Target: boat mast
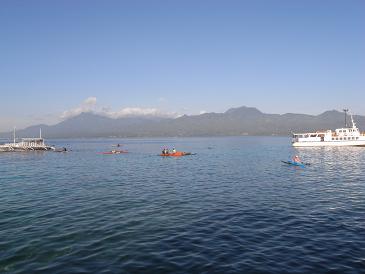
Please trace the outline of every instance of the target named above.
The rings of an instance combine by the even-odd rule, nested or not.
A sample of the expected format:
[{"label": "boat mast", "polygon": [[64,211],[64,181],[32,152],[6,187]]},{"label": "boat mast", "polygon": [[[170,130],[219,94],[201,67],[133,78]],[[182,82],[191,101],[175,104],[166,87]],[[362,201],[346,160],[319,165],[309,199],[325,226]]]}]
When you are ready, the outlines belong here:
[{"label": "boat mast", "polygon": [[42,134],[41,129],[40,127],[40,131],[39,138],[41,139],[42,138]]},{"label": "boat mast", "polygon": [[352,113],[350,116],[351,117],[351,121],[353,126],[351,126],[355,129],[356,129],[356,125],[353,119]]},{"label": "boat mast", "polygon": [[347,129],[347,111],[348,113],[349,109],[344,108],[346,109],[343,109],[343,110],[345,114],[345,126]]},{"label": "boat mast", "polygon": [[16,132],[16,128],[14,125],[13,132],[13,142],[14,146],[16,142],[16,137],[15,130]]}]

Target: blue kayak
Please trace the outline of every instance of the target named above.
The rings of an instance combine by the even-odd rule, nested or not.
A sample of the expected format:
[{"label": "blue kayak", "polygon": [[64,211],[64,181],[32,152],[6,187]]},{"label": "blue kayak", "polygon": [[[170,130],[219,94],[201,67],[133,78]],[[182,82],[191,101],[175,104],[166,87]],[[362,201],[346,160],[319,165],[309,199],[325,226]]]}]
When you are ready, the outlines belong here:
[{"label": "blue kayak", "polygon": [[281,161],[284,163],[290,165],[302,167],[305,167],[306,164],[292,161],[290,160],[286,161]]}]

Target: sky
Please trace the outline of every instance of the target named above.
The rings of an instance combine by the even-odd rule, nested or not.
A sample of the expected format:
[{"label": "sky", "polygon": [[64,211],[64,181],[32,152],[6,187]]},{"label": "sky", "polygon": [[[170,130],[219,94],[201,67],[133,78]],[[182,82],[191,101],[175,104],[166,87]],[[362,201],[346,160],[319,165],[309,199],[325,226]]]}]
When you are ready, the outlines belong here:
[{"label": "sky", "polygon": [[205,112],[223,112],[232,107],[246,106],[255,107],[266,113],[296,113],[319,114],[327,110],[349,108],[352,113],[365,115],[365,0],[308,0],[304,1],[282,0],[227,0],[161,1],[157,0],[113,1],[72,0],[52,1],[1,0],[0,5],[0,131],[7,131],[15,126],[19,128],[40,123],[53,124],[84,111],[92,111],[115,117],[138,114],[176,116],[183,114],[197,114]]}]

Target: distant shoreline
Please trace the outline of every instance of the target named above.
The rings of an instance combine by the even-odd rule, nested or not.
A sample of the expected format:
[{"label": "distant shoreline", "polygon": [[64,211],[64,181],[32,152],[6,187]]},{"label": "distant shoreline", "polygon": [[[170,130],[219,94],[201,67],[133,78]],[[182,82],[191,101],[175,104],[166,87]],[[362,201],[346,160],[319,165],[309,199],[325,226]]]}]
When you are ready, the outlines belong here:
[{"label": "distant shoreline", "polygon": [[[49,141],[50,140],[93,140],[98,139],[103,140],[107,139],[111,140],[130,139],[138,140],[139,139],[143,140],[144,139],[178,139],[211,138],[239,138],[244,137],[242,138],[259,137],[265,137],[286,138],[290,138],[290,135],[228,135],[224,136],[220,135],[218,136],[165,136],[143,137],[55,137],[47,138],[45,135],[44,138]],[[5,141],[3,142],[8,142],[11,140],[4,138],[0,138],[0,142]],[[17,138],[21,140],[22,137]]]},{"label": "distant shoreline", "polygon": [[[186,115],[178,118],[154,119],[150,117],[138,117],[110,118],[91,112],[85,112],[54,125],[36,125],[23,129],[17,130],[16,137],[28,137],[39,136],[40,128],[45,138],[51,138],[55,139],[64,138],[116,138],[168,138],[209,137],[248,136],[291,136],[293,132],[313,132],[321,130],[340,128],[344,126],[345,118],[345,113],[334,110],[325,112],[316,116],[304,114],[295,114],[289,113],[281,115],[264,113],[254,107],[244,107],[232,108],[223,113],[207,113],[199,115],[191,116]],[[365,116],[354,115],[358,129],[365,129]],[[7,139],[12,139],[13,131],[0,133],[0,137]]]}]

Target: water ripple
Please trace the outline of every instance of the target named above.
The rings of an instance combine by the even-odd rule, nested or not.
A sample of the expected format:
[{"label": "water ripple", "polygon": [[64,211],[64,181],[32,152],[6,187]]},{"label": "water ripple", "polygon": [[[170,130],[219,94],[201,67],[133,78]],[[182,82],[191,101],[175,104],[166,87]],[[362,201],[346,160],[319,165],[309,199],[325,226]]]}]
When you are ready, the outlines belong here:
[{"label": "water ripple", "polygon": [[[139,140],[67,140],[74,152],[66,154],[50,153],[0,154],[0,273],[362,273],[365,268],[365,200],[364,173],[365,150],[357,148],[310,148],[294,150],[286,138],[245,137],[241,138],[202,138]],[[155,156],[162,146],[172,146],[199,153],[191,157],[168,159]],[[98,155],[97,151],[110,148],[111,142],[124,143],[132,153],[125,155]],[[279,162],[294,154],[298,154],[313,165],[304,169],[287,166]],[[60,140],[54,144],[64,145],[65,141]]]}]

